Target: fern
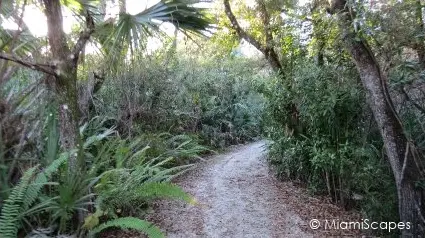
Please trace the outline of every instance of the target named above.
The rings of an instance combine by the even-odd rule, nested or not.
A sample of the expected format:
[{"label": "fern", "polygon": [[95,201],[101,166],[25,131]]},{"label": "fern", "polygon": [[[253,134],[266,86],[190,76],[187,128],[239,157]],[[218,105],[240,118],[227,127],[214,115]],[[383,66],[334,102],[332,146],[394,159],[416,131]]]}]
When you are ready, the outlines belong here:
[{"label": "fern", "polygon": [[34,182],[29,185],[25,195],[26,198],[24,202],[22,207],[22,211],[26,211],[33,203],[38,197],[42,188],[48,181],[53,173],[57,171],[61,165],[67,161],[69,153],[62,153],[59,157],[59,158],[55,160],[47,167],[41,172],[39,173],[34,181]]},{"label": "fern", "polygon": [[27,170],[24,174],[20,181],[13,189],[9,197],[5,201],[5,203],[1,211],[0,220],[0,237],[5,238],[11,237],[16,237],[18,230],[20,227],[19,219],[18,218],[20,214],[22,205],[24,201],[25,195],[28,187],[32,179],[36,172],[37,166]]},{"label": "fern", "polygon": [[[188,171],[188,169],[192,168],[194,166],[192,165],[182,165],[184,166],[179,166],[168,169],[159,170],[161,171],[155,173],[155,175],[150,177],[147,181],[152,182],[169,182],[174,178]],[[155,166],[151,167],[154,169],[160,169]]]},{"label": "fern", "polygon": [[180,187],[177,185],[170,183],[158,183],[154,182],[156,183],[146,183],[142,185],[137,188],[136,192],[140,197],[151,198],[163,198],[180,199],[189,203],[193,203],[195,202],[194,198],[187,193]]},{"label": "fern", "polygon": [[105,223],[101,224],[89,232],[89,237],[93,237],[100,232],[107,228],[113,227],[117,227],[121,229],[131,229],[136,230],[142,232],[151,238],[161,238],[165,237],[158,227],[151,223],[147,221],[132,217],[125,217],[123,218],[119,218],[109,221]]},{"label": "fern", "polygon": [[36,166],[27,170],[24,174],[19,184],[14,187],[11,194],[7,200],[6,200],[1,212],[0,221],[0,237],[4,238],[11,237],[16,237],[17,232],[20,227],[20,221],[23,215],[36,200],[39,196],[40,192],[44,185],[46,185],[52,174],[58,170],[59,168],[68,158],[67,153],[63,153],[59,158],[55,160],[41,172],[37,174],[37,170],[39,166]]}]

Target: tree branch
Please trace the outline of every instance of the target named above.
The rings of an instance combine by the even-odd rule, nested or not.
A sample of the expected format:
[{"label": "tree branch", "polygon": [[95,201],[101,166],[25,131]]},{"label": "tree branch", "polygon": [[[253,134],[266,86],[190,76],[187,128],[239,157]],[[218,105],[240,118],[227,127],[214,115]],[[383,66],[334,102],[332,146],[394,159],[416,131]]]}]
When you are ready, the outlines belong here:
[{"label": "tree branch", "polygon": [[272,35],[270,31],[269,20],[270,17],[266,9],[265,3],[262,1],[258,2],[260,9],[265,32],[266,40],[265,46],[255,39],[245,31],[241,28],[236,18],[231,9],[230,5],[229,0],[224,0],[225,12],[229,19],[231,23],[232,27],[236,32],[240,38],[245,40],[252,45],[262,53],[265,57],[274,70],[281,73],[282,71],[282,66],[279,59],[278,55],[273,47],[273,40]]},{"label": "tree branch", "polygon": [[0,59],[11,61],[19,64],[26,67],[45,73],[55,76],[56,76],[56,74],[53,69],[53,66],[49,65],[42,64],[25,61],[14,56],[9,54],[4,53],[0,53]]},{"label": "tree branch", "polygon": [[274,49],[273,38],[272,33],[270,27],[270,16],[267,10],[264,0],[261,0],[257,1],[261,15],[263,23],[266,40],[265,53],[264,51],[265,56],[273,68],[274,69],[279,72],[283,70],[278,55]]},{"label": "tree branch", "polygon": [[270,31],[270,25],[269,27],[270,18],[269,14],[267,11],[266,6],[263,0],[258,0],[257,3],[259,7],[260,12],[263,24],[265,36],[266,38],[266,48],[268,48],[272,47],[272,35]]},{"label": "tree branch", "polygon": [[247,42],[251,44],[260,51],[261,51],[264,55],[266,51],[266,47],[265,47],[258,41],[251,36],[241,28],[236,18],[231,9],[230,5],[229,0],[225,0],[223,1],[225,9],[225,12],[229,19],[233,28],[241,39],[245,39]]},{"label": "tree branch", "polygon": [[[21,9],[21,13],[19,17],[15,17],[16,14],[13,14],[15,19],[17,20],[18,28],[17,30],[13,32],[13,37],[9,40],[5,41],[3,45],[0,48],[0,49],[4,49],[8,44],[9,46],[8,53],[12,53],[13,51],[14,46],[19,37],[23,31],[22,27],[21,26],[23,23],[23,18],[27,4],[27,0],[24,0],[24,2]],[[8,79],[16,69],[12,70],[13,69],[17,67],[8,67],[8,61],[6,61],[1,65],[0,70],[0,84],[2,84],[6,81],[8,80]]]},{"label": "tree branch", "polygon": [[75,63],[78,59],[80,54],[84,48],[87,42],[90,38],[91,36],[94,32],[95,28],[94,21],[92,17],[89,12],[90,11],[87,11],[86,16],[86,29],[81,32],[79,38],[74,46],[72,50],[72,53],[74,57],[74,59]]},{"label": "tree branch", "polygon": [[14,66],[8,66],[2,73],[1,71],[0,80],[0,85],[1,85],[9,80],[13,74],[17,71],[18,67]]},{"label": "tree branch", "polygon": [[413,106],[417,109],[423,114],[425,115],[425,109],[422,107],[417,103],[415,101],[411,99],[407,92],[406,92],[404,88],[401,88],[401,91],[406,99],[406,100],[411,102]]}]

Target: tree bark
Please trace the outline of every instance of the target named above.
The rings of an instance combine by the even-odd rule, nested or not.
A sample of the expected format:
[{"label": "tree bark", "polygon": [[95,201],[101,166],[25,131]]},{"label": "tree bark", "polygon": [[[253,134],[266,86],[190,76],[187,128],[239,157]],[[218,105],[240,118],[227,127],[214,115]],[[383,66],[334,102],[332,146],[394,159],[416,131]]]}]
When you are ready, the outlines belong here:
[{"label": "tree bark", "polygon": [[[86,29],[80,32],[78,40],[72,49],[68,46],[66,35],[63,29],[63,20],[60,0],[43,0],[45,8],[45,14],[47,19],[48,33],[48,40],[52,56],[54,72],[56,94],[59,105],[59,123],[61,147],[65,150],[77,149],[78,153],[70,155],[68,165],[68,172],[73,176],[77,176],[80,171],[84,171],[85,167],[83,152],[82,140],[79,131],[79,108],[78,103],[77,74],[78,64],[80,55],[94,30],[94,22],[89,13],[86,13]],[[80,223],[84,221],[85,215],[83,211],[79,211],[77,216]]]},{"label": "tree bark", "polygon": [[[48,30],[48,39],[50,48],[52,55],[55,70],[56,92],[59,104],[59,113],[60,135],[61,146],[67,150],[75,148],[78,140],[78,110],[75,110],[76,102],[76,89],[77,65],[73,61],[74,56],[68,46],[63,28],[63,20],[60,2],[59,0],[44,0],[45,10],[45,14],[47,18]],[[70,167],[76,167],[76,161],[72,158],[70,162]]]},{"label": "tree bark", "polygon": [[[52,57],[54,71],[56,95],[59,103],[59,116],[60,140],[62,148],[69,151],[70,149],[81,148],[82,143],[80,138],[78,125],[79,121],[79,114],[77,88],[77,69],[79,56],[94,30],[94,24],[92,19],[87,12],[86,19],[87,29],[81,32],[76,43],[72,50],[68,45],[66,35],[63,30],[63,19],[60,0],[43,0],[45,8],[45,14],[47,18],[48,34],[48,40]],[[78,164],[78,160],[77,156],[71,156],[69,163],[70,170],[75,170],[83,165],[83,160]],[[77,154],[81,157],[81,152]]]},{"label": "tree bark", "polygon": [[334,0],[331,7],[331,12],[337,13],[340,27],[343,32],[343,39],[350,54],[351,55],[359,73],[363,85],[366,90],[369,105],[373,112],[374,117],[380,129],[380,132],[383,139],[388,160],[392,169],[396,183],[398,195],[400,222],[410,223],[411,229],[405,229],[401,230],[403,237],[409,237],[416,236],[423,233],[424,225],[420,219],[419,211],[423,209],[418,199],[419,190],[414,184],[421,179],[421,172],[418,166],[412,149],[414,149],[413,144],[409,141],[404,133],[401,122],[392,104],[387,87],[387,77],[383,75],[379,65],[365,40],[358,40],[359,37],[352,26],[353,20],[351,13],[345,3],[345,0]]}]

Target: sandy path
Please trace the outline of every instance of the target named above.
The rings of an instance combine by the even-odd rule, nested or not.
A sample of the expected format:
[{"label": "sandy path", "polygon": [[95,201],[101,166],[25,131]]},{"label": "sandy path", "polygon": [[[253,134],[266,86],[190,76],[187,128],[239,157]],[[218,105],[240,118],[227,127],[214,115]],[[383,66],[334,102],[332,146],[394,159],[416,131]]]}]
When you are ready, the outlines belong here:
[{"label": "sandy path", "polygon": [[246,145],[237,147],[227,153],[211,157],[207,162],[201,164],[176,182],[200,202],[195,206],[176,201],[161,201],[157,206],[154,213],[147,218],[160,226],[169,237],[233,237],[313,237],[299,227],[306,226],[299,216],[286,205],[279,197],[282,191],[272,173],[269,172],[265,159],[264,140]]}]

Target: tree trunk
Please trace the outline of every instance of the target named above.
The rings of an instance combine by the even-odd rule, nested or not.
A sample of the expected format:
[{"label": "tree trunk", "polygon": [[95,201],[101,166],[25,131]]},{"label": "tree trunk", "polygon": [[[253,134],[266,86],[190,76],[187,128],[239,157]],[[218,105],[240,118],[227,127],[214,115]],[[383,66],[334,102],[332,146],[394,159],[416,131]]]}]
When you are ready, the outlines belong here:
[{"label": "tree trunk", "polygon": [[[54,87],[56,91],[57,100],[59,104],[59,117],[60,137],[61,147],[66,151],[73,149],[78,149],[78,153],[70,155],[68,165],[68,173],[72,176],[77,176],[80,172],[85,171],[85,163],[82,148],[82,142],[79,131],[79,111],[78,102],[77,79],[77,73],[79,57],[91,35],[94,31],[94,22],[88,11],[86,14],[86,23],[87,29],[81,32],[77,41],[72,50],[69,48],[66,36],[63,30],[63,20],[60,0],[43,0],[45,8],[45,14],[47,19],[48,31],[48,40],[52,57],[54,72]],[[85,211],[78,211],[77,217],[80,224],[84,221]]]},{"label": "tree trunk", "polygon": [[353,20],[348,10],[344,0],[334,0],[332,12],[338,12],[340,27],[343,32],[343,38],[347,48],[355,63],[367,95],[368,103],[372,110],[375,119],[380,129],[380,132],[383,139],[388,160],[392,169],[396,183],[398,195],[400,221],[405,223],[410,222],[411,229],[407,229],[401,230],[403,237],[409,237],[420,234],[419,229],[423,229],[423,224],[419,217],[418,210],[421,210],[417,195],[418,193],[415,183],[421,179],[420,170],[415,162],[415,158],[411,150],[409,150],[411,144],[406,137],[403,130],[401,122],[393,106],[387,90],[387,79],[383,74],[367,43],[363,40],[358,40],[358,37],[352,26]]},{"label": "tree trunk", "polygon": [[120,15],[122,13],[126,13],[126,0],[119,0],[118,4],[119,6],[119,11]]},{"label": "tree trunk", "polygon": [[[265,40],[265,44],[263,44],[257,40],[252,36],[242,29],[233,13],[230,5],[229,0],[223,0],[225,12],[231,24],[232,28],[236,32],[240,39],[244,39],[262,53],[274,71],[278,73],[282,77],[284,77],[284,70],[279,58],[279,56],[274,46],[273,41],[273,37],[270,24],[270,16],[265,4],[264,0],[257,1],[264,29]],[[295,133],[297,136],[302,129],[302,126],[300,131],[300,124],[298,116],[296,116],[293,125],[286,125],[291,128],[289,128],[288,132],[291,131],[289,134]],[[295,115],[299,114],[297,107],[293,102],[289,106],[291,111],[291,115]]]},{"label": "tree trunk", "polygon": [[417,24],[417,34],[415,46],[416,52],[417,50],[418,58],[419,62],[423,70],[424,68],[425,70],[425,38],[423,34],[425,33],[424,24],[422,14],[422,7],[421,0],[416,0],[415,3],[415,13]]},{"label": "tree trunk", "polygon": [[[79,114],[78,110],[77,89],[77,70],[78,54],[80,53],[75,54],[71,51],[67,43],[66,36],[63,30],[63,20],[60,1],[58,0],[44,0],[45,10],[45,14],[47,18],[48,28],[48,39],[55,69],[55,86],[56,94],[59,104],[59,116],[60,138],[61,145],[63,149],[68,151],[81,145],[78,127]],[[77,156],[70,156],[69,167],[71,171],[77,169]]]},{"label": "tree trunk", "polygon": [[[59,103],[59,116],[60,138],[61,146],[66,150],[74,149],[78,148],[81,144],[81,139],[79,133],[79,127],[78,125],[80,116],[79,111],[77,93],[77,87],[76,83],[77,79],[77,72],[76,68],[72,69],[72,68],[67,72],[66,76],[58,76],[55,80],[66,84],[57,85],[57,93],[56,91],[57,100]],[[81,161],[77,162],[78,160],[77,156],[70,156],[69,167],[73,172],[78,168],[82,168],[83,164]]]}]

